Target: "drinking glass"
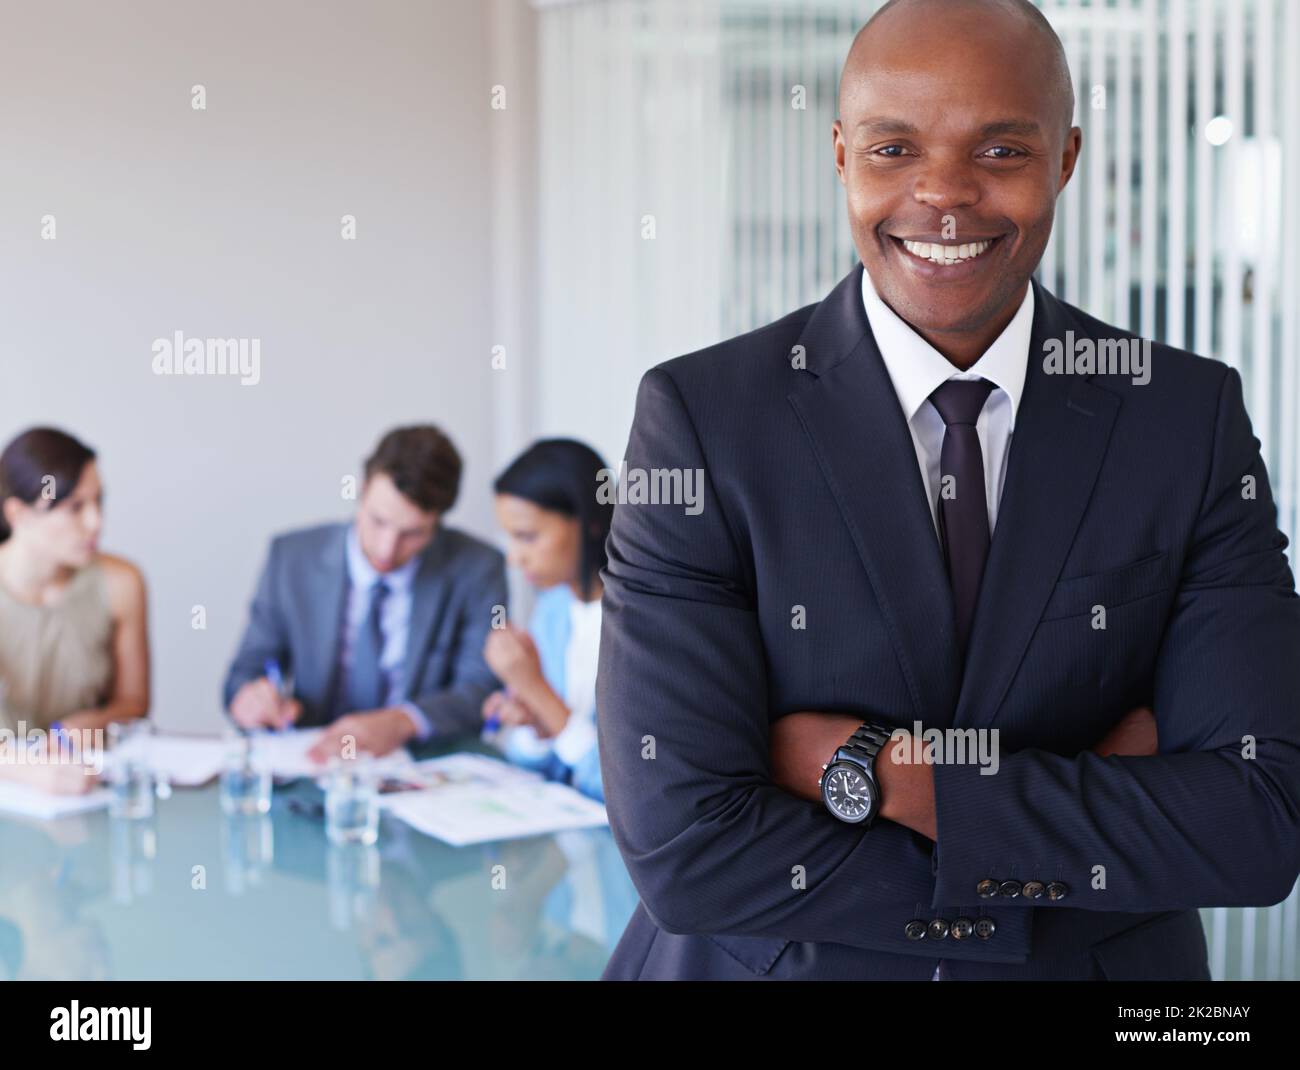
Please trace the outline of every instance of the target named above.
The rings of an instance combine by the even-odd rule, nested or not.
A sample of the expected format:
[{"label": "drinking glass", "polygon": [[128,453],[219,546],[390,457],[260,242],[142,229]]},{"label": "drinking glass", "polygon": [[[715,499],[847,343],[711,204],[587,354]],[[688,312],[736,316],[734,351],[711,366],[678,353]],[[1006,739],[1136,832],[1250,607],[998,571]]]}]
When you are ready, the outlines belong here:
[{"label": "drinking glass", "polygon": [[149,745],[155,730],[153,724],[144,718],[126,722],[113,722],[106,727],[110,748],[107,772],[110,789],[110,816],[131,820],[147,818],[153,816],[156,786]]},{"label": "drinking glass", "polygon": [[378,781],[370,755],[363,753],[352,759],[335,759],[328,768],[324,777],[325,783],[326,829],[329,840],[336,844],[358,843],[372,845],[377,842],[379,814]]},{"label": "drinking glass", "polygon": [[250,816],[268,813],[271,805],[272,775],[269,763],[258,747],[257,738],[250,734],[231,739],[225,765],[220,776],[219,799],[224,814]]}]

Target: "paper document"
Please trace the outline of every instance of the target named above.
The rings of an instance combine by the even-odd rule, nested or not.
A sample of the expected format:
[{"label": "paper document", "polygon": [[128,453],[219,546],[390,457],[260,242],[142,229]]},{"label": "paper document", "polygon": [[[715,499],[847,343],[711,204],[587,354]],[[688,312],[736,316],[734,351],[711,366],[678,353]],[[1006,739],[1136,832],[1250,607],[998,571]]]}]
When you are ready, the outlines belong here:
[{"label": "paper document", "polygon": [[[156,777],[175,786],[192,787],[203,785],[217,778],[228,763],[238,758],[240,744],[237,737],[190,737],[159,734],[130,739],[105,754],[105,768],[110,769],[127,754],[147,753],[147,763]],[[307,753],[323,735],[324,728],[257,732],[252,735],[252,751],[255,767],[268,769],[274,776],[283,778],[318,777],[326,772],[327,764],[314,762]],[[413,764],[406,750],[400,750],[371,763],[377,775],[409,769]]]},{"label": "paper document", "polygon": [[608,822],[605,807],[568,786],[543,780],[538,775],[480,755],[455,755],[418,763],[417,774],[444,773],[446,781],[428,788],[384,797],[386,811],[421,832],[455,846],[527,837],[564,830],[605,826]]},{"label": "paper document", "polygon": [[[300,777],[317,778],[328,772],[328,763],[316,763],[307,753],[321,738],[325,730],[320,728],[258,733],[254,738],[254,761],[265,764],[276,777]],[[371,759],[369,766],[377,776],[399,775],[412,769],[415,763],[403,747],[387,755]]]},{"label": "paper document", "polygon": [[102,808],[108,805],[110,793],[107,788],[97,787],[82,795],[57,795],[43,792],[24,784],[0,780],[0,812],[41,819],[51,819],[70,814],[80,813]]},{"label": "paper document", "polygon": [[475,753],[455,753],[414,763],[402,772],[400,777],[391,777],[381,797],[381,806],[389,806],[396,795],[390,793],[457,785],[499,786],[510,784],[544,782],[540,774],[491,757]]},{"label": "paper document", "polygon": [[146,753],[146,762],[156,778],[176,786],[195,787],[208,783],[220,774],[232,745],[230,741],[219,738],[156,735],[130,739],[105,754],[105,768],[110,768],[126,754]]},{"label": "paper document", "polygon": [[287,731],[258,733],[253,744],[255,761],[272,772],[276,777],[317,777],[325,773],[326,765],[312,760],[307,753],[322,737],[324,728],[309,729],[292,729]]}]

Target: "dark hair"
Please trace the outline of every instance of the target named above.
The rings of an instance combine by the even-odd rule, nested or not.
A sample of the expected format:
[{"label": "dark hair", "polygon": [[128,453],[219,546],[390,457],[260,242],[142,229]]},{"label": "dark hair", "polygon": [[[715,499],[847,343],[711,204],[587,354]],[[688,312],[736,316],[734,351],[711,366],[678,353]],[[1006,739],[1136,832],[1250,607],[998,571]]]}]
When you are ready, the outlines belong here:
[{"label": "dark hair", "polygon": [[364,465],[367,480],[378,471],[388,475],[401,493],[422,510],[442,514],[451,509],[457,499],[462,469],[461,457],[449,439],[437,428],[431,425],[417,425],[393,429],[384,436]]},{"label": "dark hair", "polygon": [[11,441],[0,455],[0,543],[12,534],[3,516],[3,503],[12,496],[27,504],[35,503],[43,497],[47,479],[52,476],[56,503],[76,486],[85,468],[96,456],[94,451],[72,436],[55,428],[39,427],[26,430]]},{"label": "dark hair", "polygon": [[597,491],[601,470],[607,468],[599,454],[581,442],[569,439],[548,439],[536,442],[510,464],[494,482],[494,492],[524,499],[542,508],[576,518],[580,526],[580,585],[584,594],[589,594],[596,576],[607,563],[605,544],[610,528],[614,506],[612,501],[598,502]]}]

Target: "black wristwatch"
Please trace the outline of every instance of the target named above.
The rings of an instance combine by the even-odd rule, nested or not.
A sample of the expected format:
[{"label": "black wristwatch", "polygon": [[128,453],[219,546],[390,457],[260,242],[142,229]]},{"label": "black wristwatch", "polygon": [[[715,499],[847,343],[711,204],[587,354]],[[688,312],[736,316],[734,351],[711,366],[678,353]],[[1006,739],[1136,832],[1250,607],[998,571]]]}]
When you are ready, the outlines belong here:
[{"label": "black wristwatch", "polygon": [[893,729],[868,721],[861,725],[823,768],[819,784],[824,803],[833,815],[840,820],[869,828],[879,813],[881,805],[881,792],[874,770],[877,754],[890,738]]}]

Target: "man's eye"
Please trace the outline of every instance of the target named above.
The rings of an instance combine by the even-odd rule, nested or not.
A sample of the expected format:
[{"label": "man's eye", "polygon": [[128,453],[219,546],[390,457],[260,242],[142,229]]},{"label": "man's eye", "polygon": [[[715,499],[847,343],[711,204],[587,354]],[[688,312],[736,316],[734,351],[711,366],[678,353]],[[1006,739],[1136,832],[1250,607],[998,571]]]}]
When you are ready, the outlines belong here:
[{"label": "man's eye", "polygon": [[875,150],[875,154],[884,155],[890,158],[897,158],[905,153],[904,147],[899,145],[888,145]]},{"label": "man's eye", "polygon": [[989,153],[998,153],[1003,154],[994,156],[995,159],[1010,159],[1023,154],[1017,150],[1008,146],[995,146],[986,151]]}]

